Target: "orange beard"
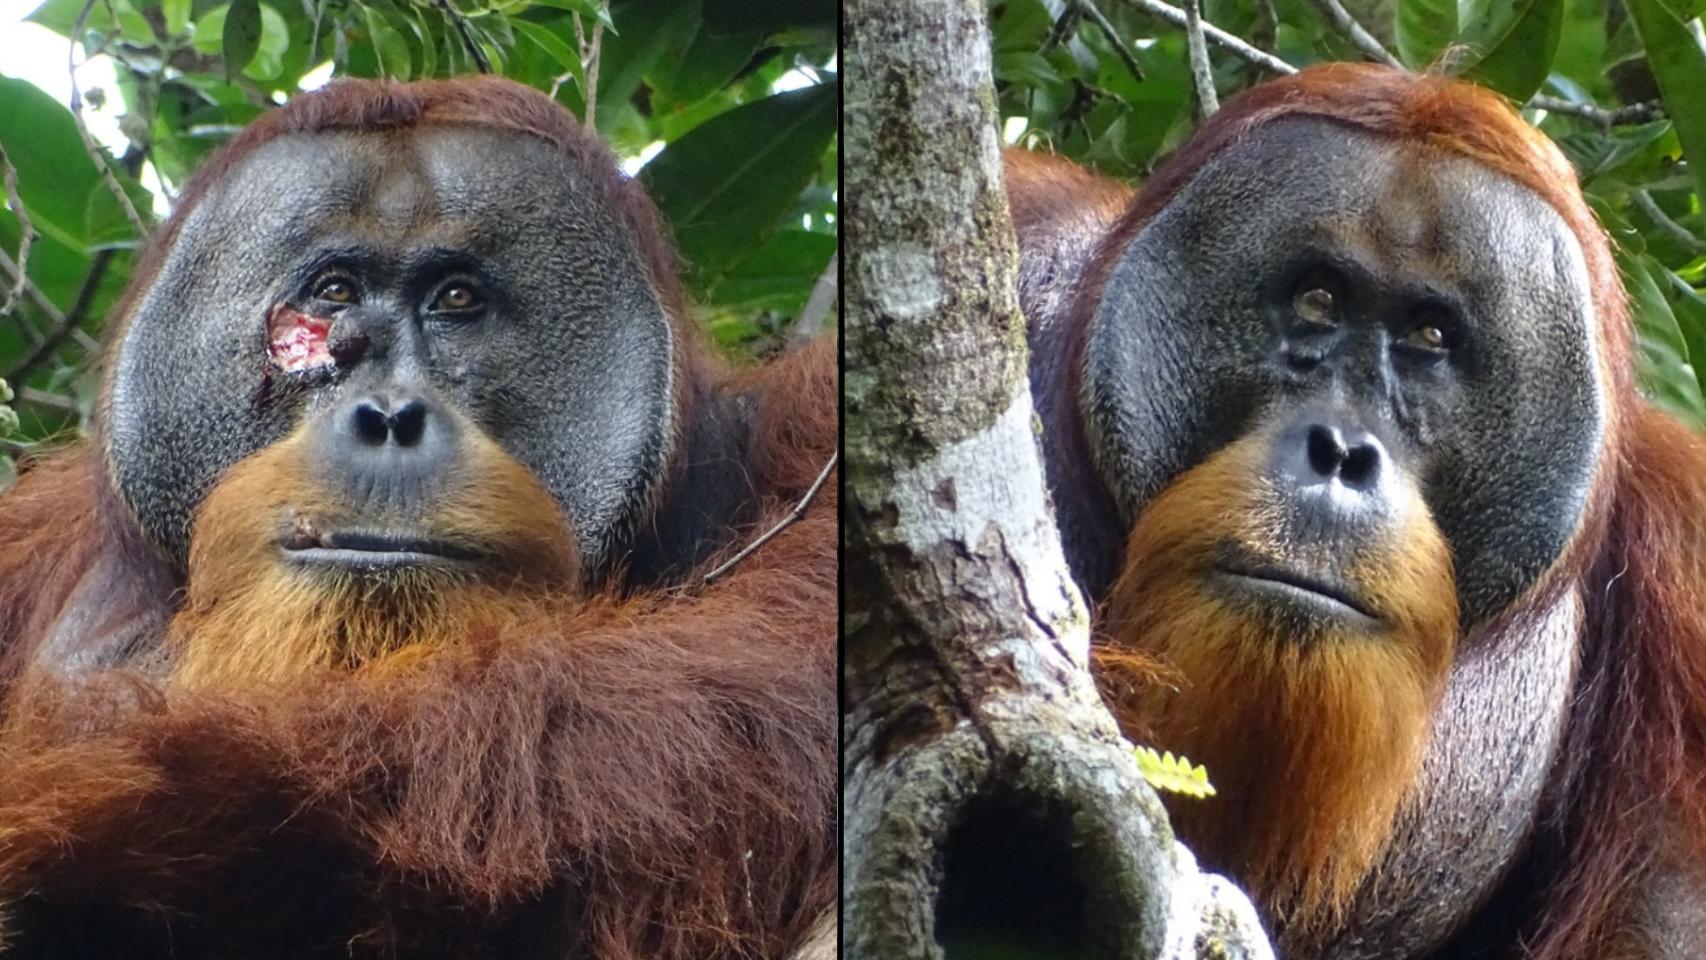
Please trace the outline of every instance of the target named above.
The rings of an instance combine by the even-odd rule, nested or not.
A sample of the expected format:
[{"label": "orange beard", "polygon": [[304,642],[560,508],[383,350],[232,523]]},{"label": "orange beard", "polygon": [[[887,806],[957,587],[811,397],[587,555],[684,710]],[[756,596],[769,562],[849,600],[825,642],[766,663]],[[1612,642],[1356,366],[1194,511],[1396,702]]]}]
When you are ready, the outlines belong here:
[{"label": "orange beard", "polygon": [[[1110,595],[1094,659],[1099,683],[1127,734],[1205,764],[1219,794],[1211,799],[1169,801],[1176,829],[1206,864],[1227,871],[1255,894],[1273,919],[1294,935],[1333,923],[1387,841],[1400,804],[1417,774],[1434,707],[1442,691],[1455,648],[1458,614],[1448,548],[1415,489],[1403,481],[1399,507],[1376,545],[1353,556],[1330,544],[1298,544],[1284,528],[1275,493],[1258,469],[1269,442],[1257,435],[1230,446],[1175,481],[1141,514],[1130,537],[1125,570]],[[1302,620],[1211,589],[1208,576],[1218,548],[1233,542],[1265,560],[1308,569],[1337,569],[1381,618],[1366,628]]]},{"label": "orange beard", "polygon": [[557,503],[528,470],[475,430],[465,429],[465,450],[431,516],[415,519],[437,537],[486,551],[493,559],[477,569],[410,568],[377,575],[300,567],[283,558],[278,541],[297,517],[325,530],[352,522],[352,511],[328,497],[313,481],[295,436],[240,461],[223,477],[197,514],[192,540],[186,603],[171,625],[168,642],[172,680],[178,685],[230,689],[235,685],[283,683],[327,667],[353,669],[402,664],[462,638],[505,635],[505,626],[540,622],[536,609],[548,594],[578,587],[578,559],[569,527]]}]

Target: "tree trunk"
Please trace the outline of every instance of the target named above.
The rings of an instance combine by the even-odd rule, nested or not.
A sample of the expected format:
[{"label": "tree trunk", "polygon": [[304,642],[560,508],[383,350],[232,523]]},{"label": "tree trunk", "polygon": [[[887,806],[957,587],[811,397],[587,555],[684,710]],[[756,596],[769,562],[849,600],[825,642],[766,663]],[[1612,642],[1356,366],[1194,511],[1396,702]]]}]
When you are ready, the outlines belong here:
[{"label": "tree trunk", "polygon": [[1088,670],[1089,616],[1067,567],[1046,495],[1027,380],[1024,329],[1016,294],[1016,247],[1003,193],[985,9],[981,0],[851,0],[845,5],[846,483],[843,947],[851,960],[907,960],[957,955],[1115,958],[1272,956],[1247,899],[1222,879],[1198,873],[1098,696]]}]

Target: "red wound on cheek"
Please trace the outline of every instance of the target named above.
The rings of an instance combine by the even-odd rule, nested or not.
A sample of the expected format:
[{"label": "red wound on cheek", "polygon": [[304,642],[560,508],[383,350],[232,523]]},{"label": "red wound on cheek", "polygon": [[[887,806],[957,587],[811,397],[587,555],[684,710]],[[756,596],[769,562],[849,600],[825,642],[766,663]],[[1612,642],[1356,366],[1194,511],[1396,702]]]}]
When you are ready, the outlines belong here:
[{"label": "red wound on cheek", "polygon": [[308,315],[280,303],[273,310],[268,322],[269,356],[275,366],[287,372],[298,372],[331,365],[333,358],[328,348],[328,340],[332,319]]}]

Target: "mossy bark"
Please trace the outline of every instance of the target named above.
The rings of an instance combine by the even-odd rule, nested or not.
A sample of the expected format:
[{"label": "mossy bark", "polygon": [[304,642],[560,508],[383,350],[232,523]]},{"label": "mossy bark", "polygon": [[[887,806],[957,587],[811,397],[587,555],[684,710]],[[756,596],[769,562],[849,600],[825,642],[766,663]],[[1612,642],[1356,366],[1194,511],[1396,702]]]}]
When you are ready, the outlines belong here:
[{"label": "mossy bark", "polygon": [[[846,793],[843,949],[851,960],[943,958],[945,945],[1042,931],[1049,948],[1083,958],[1270,957],[1247,901],[1230,885],[1197,872],[1096,693],[1088,669],[1089,617],[1065,562],[1046,496],[1027,380],[1024,326],[1016,295],[1016,248],[1002,188],[985,5],[977,0],[850,0],[844,7],[846,474],[844,786]],[[1019,906],[1026,918],[978,911],[977,897],[1003,893],[1006,840],[1012,839],[1013,888],[1036,862],[1060,881]]]}]

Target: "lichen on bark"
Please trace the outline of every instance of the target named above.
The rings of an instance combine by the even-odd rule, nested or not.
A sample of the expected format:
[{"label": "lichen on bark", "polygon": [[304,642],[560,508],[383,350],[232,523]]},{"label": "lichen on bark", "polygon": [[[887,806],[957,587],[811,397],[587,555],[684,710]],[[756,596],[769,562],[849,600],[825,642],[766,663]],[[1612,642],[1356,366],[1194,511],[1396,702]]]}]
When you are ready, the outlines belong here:
[{"label": "lichen on bark", "polygon": [[[1045,489],[1026,371],[1024,325],[1016,295],[1017,252],[1003,192],[984,4],[979,0],[849,0],[845,8],[845,471],[844,758],[845,816],[844,953],[857,960],[941,958],[944,938],[1028,936],[1028,916],[1084,957],[1269,956],[1249,903],[1231,886],[1197,872],[1096,693],[1088,668],[1089,614],[1067,568]],[[1028,879],[1019,859],[1035,856],[1048,873],[1032,902],[1003,908]]]}]

